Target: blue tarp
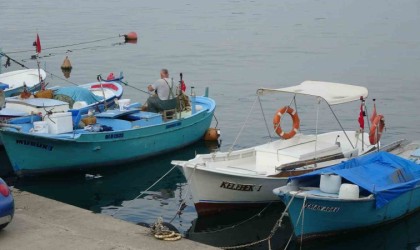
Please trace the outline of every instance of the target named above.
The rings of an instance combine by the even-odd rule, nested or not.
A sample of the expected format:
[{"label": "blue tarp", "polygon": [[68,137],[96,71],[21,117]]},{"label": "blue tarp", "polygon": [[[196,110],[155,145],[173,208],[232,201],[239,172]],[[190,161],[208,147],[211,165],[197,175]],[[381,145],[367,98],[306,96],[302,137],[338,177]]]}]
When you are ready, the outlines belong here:
[{"label": "blue tarp", "polygon": [[5,89],[9,88],[9,85],[4,83],[1,83],[0,81],[0,88],[1,90],[5,90]]},{"label": "blue tarp", "polygon": [[99,96],[94,95],[92,92],[85,88],[74,86],[70,86],[72,87],[62,87],[54,91],[55,96],[56,94],[65,95],[71,97],[75,102],[78,101],[84,101],[89,105],[93,103],[101,101],[103,98]]},{"label": "blue tarp", "polygon": [[336,174],[357,185],[375,195],[376,199],[376,207],[381,208],[393,199],[406,192],[412,189],[417,185],[420,185],[420,165],[408,160],[386,152],[378,152],[372,154],[352,159],[330,167],[319,170],[303,175],[289,178],[292,180],[309,180],[315,178],[319,179],[319,175],[326,173]]}]

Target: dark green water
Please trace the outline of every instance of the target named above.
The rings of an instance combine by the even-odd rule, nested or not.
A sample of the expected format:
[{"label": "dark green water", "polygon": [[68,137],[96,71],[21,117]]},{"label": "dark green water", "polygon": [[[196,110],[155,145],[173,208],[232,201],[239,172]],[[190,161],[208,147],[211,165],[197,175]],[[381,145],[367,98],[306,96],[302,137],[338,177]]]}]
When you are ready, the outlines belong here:
[{"label": "dark green water", "polygon": [[[178,74],[182,71],[188,87],[194,86],[198,93],[203,93],[205,87],[210,87],[210,96],[216,100],[218,125],[222,132],[222,150],[230,149],[254,102],[256,89],[260,87],[282,87],[297,84],[305,80],[321,80],[364,85],[369,89],[368,106],[372,98],[377,98],[378,112],[385,114],[386,126],[383,144],[402,138],[419,139],[420,112],[418,108],[420,88],[418,69],[420,63],[419,2],[414,0],[392,1],[330,1],[324,0],[250,1],[141,1],[129,0],[100,2],[91,0],[59,1],[22,1],[0,1],[0,49],[28,67],[36,67],[35,60],[29,60],[34,50],[32,44],[38,31],[42,43],[41,64],[50,74],[48,81],[51,85],[72,85],[64,79],[60,67],[67,54],[73,66],[69,81],[79,84],[94,81],[97,74],[123,71],[130,85],[143,89],[157,78],[161,68],[168,68],[174,80],[178,80]],[[252,217],[261,210],[231,213],[209,218],[198,218],[189,196],[187,206],[180,217],[175,215],[181,199],[188,193],[183,175],[176,169],[141,198],[136,197],[171,169],[170,160],[175,159],[189,159],[196,154],[210,151],[204,144],[195,144],[190,147],[152,159],[107,169],[88,170],[88,174],[101,174],[103,178],[87,180],[84,173],[17,180],[17,187],[99,213],[107,214],[135,223],[152,223],[161,215],[167,222],[175,217],[172,223],[191,239],[219,246],[247,243],[265,238],[280,215],[281,207],[270,206],[259,217]],[[419,218],[418,214],[400,222],[365,232],[304,245],[308,249],[415,249],[419,244]],[[268,138],[263,117],[254,112],[237,143],[237,147],[246,147],[267,142]],[[336,107],[337,114],[346,129],[357,129],[358,102],[344,107]],[[304,100],[306,106],[299,110],[303,133],[314,132],[313,125],[315,114],[311,112],[312,100]],[[270,120],[273,112],[291,100],[277,97],[262,102],[267,109],[266,117]],[[286,225],[276,234],[273,247],[281,250],[290,235],[290,228]],[[329,113],[321,113],[320,131],[338,129]],[[146,95],[128,86],[123,97],[144,103]],[[138,44],[123,44],[120,35],[134,30],[139,36]],[[1,168],[7,170],[7,161],[4,152],[0,151]],[[1,71],[21,69],[17,64],[12,63],[11,67]],[[231,227],[251,217],[246,223]],[[266,244],[256,248],[268,249]],[[63,46],[69,44],[81,44],[69,47]]]}]

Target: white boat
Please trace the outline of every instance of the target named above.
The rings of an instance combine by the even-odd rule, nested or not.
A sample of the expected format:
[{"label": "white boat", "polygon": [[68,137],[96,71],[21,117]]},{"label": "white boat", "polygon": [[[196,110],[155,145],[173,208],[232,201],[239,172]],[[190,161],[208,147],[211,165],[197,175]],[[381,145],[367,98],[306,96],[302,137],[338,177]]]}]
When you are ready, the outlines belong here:
[{"label": "white boat", "polygon": [[[257,96],[276,93],[292,94],[292,103],[296,104],[296,98],[304,95],[319,99],[317,107],[320,108],[321,100],[327,104],[342,129],[338,131],[307,135],[298,132],[300,120],[297,114],[289,105],[278,110],[273,117],[274,130],[282,138],[260,145],[238,150],[225,152],[216,152],[208,154],[199,154],[194,158],[187,161],[174,160],[171,164],[180,166],[188,182],[198,215],[216,213],[225,209],[260,205],[272,202],[277,202],[278,198],[271,192],[274,188],[285,185],[289,176],[298,175],[337,163],[343,160],[364,154],[374,149],[377,145],[371,145],[367,139],[370,135],[356,131],[346,131],[341,125],[331,106],[343,104],[359,100],[368,96],[368,90],[364,87],[338,83],[311,81],[305,81],[299,85],[285,88],[273,89],[258,89]],[[280,128],[281,116],[287,112],[292,116],[294,122],[292,131],[286,133]]]},{"label": "white boat", "polygon": [[45,80],[46,76],[46,72],[42,69],[26,69],[22,70],[11,71],[6,73],[0,74],[0,89],[4,91],[5,96],[8,97],[16,95],[22,92],[25,84],[28,90],[28,91],[32,92],[41,88],[41,81]]},{"label": "white boat", "polygon": [[[33,121],[33,118],[27,116],[34,114],[44,116],[50,111],[59,112],[65,112],[69,111],[77,115],[77,113],[86,114],[89,109],[93,108],[98,111],[102,111],[115,105],[115,99],[120,99],[123,93],[123,87],[120,81],[103,81],[84,84],[77,86],[64,87],[60,86],[55,86],[48,89],[53,91],[51,98],[31,98],[23,99],[17,96],[9,97],[5,99],[5,107],[0,110],[0,121],[8,123],[24,123],[25,119],[29,121]],[[57,94],[68,96],[68,98],[64,102],[57,97]],[[71,100],[71,105],[68,101]],[[16,119],[21,117],[23,119]]]}]

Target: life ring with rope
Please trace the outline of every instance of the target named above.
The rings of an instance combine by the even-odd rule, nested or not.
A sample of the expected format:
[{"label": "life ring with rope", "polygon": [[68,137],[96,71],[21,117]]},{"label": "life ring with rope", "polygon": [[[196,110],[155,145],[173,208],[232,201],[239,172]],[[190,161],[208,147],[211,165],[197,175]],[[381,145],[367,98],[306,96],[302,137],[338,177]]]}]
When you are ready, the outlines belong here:
[{"label": "life ring with rope", "polygon": [[370,127],[369,140],[372,146],[373,145],[379,142],[380,139],[385,126],[384,116],[382,115],[378,115],[373,119],[371,129]]},{"label": "life ring with rope", "polygon": [[[273,118],[273,123],[275,131],[279,136],[285,139],[289,139],[295,136],[295,135],[299,129],[300,125],[300,120],[298,115],[296,111],[290,107],[289,106],[285,106],[277,110]],[[286,133],[282,130],[281,125],[281,119],[282,115],[286,113],[286,112],[292,117],[293,125],[292,129],[288,132]]]}]

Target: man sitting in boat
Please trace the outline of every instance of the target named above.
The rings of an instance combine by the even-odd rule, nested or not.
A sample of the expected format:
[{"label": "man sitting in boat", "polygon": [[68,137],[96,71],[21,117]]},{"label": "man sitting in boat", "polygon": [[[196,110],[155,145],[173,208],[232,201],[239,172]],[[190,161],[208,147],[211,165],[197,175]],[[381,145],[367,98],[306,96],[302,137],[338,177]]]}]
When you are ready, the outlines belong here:
[{"label": "man sitting in boat", "polygon": [[174,109],[177,107],[177,99],[174,94],[173,89],[173,81],[169,77],[169,73],[167,69],[162,69],[160,72],[161,79],[157,80],[155,83],[148,85],[148,90],[153,93],[147,100],[146,107],[142,108],[150,112],[160,112],[165,110]]}]

